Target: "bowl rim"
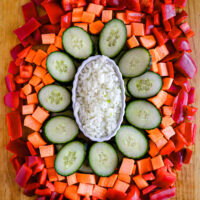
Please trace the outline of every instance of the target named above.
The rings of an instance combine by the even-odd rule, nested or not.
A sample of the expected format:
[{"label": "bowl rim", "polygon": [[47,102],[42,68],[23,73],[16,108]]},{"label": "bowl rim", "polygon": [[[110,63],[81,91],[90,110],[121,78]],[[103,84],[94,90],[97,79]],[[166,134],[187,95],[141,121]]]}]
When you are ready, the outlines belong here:
[{"label": "bowl rim", "polygon": [[[125,108],[126,104],[125,99],[126,99],[124,82],[122,76],[121,72],[120,72],[119,68],[115,62],[115,61],[106,56],[102,55],[95,55],[97,56],[92,56],[82,62],[77,71],[74,78],[72,92],[72,106],[75,119],[76,122],[79,128],[84,135],[92,141],[97,142],[102,142],[110,140],[110,139],[116,135],[123,121],[124,116],[125,112]],[[76,91],[78,83],[78,79],[81,72],[87,64],[101,57],[105,57],[114,65],[112,65],[119,79],[122,93],[122,104],[120,116],[117,124],[115,129],[114,129],[113,133],[105,137],[99,138],[92,137],[91,135],[87,134],[87,133],[83,128],[79,118],[78,112],[75,112],[76,102]]]}]

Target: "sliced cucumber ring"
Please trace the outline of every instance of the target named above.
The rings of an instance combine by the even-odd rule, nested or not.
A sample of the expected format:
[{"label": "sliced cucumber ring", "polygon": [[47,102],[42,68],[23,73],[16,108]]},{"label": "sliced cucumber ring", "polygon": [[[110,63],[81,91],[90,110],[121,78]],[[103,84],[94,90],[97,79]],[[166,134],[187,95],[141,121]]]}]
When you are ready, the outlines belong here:
[{"label": "sliced cucumber ring", "polygon": [[46,139],[52,143],[59,144],[60,144],[68,142],[74,139],[78,134],[79,130],[78,126],[74,120],[68,117],[64,116],[55,116],[57,117],[50,118],[46,123],[44,126],[44,132]]},{"label": "sliced cucumber ring", "polygon": [[38,94],[38,98],[39,102],[43,108],[44,107],[47,110],[53,112],[60,112],[64,110],[68,107],[71,102],[71,95],[67,89],[61,86],[57,85],[47,85],[40,90]]},{"label": "sliced cucumber ring", "polygon": [[144,156],[148,151],[148,141],[143,132],[133,127],[128,125],[123,125],[125,126],[121,126],[116,135],[115,138],[116,143],[120,151],[126,156],[130,158],[137,159],[138,159]]},{"label": "sliced cucumber ring", "polygon": [[55,169],[57,173],[63,176],[68,176],[76,172],[80,168],[83,163],[85,159],[85,155],[86,155],[84,144],[78,141],[74,141],[65,145],[59,152],[56,157],[55,162]]},{"label": "sliced cucumber ring", "polygon": [[138,128],[143,129],[153,129],[159,127],[160,124],[162,119],[161,115],[158,109],[151,103],[147,101],[143,100],[136,100],[131,102],[130,102],[126,108],[126,119],[127,119],[129,123]]},{"label": "sliced cucumber ring", "polygon": [[131,79],[128,84],[128,90],[131,95],[136,98],[149,98],[156,95],[162,88],[163,83],[162,80],[161,76],[159,74],[152,72],[149,71],[142,75]]},{"label": "sliced cucumber ring", "polygon": [[151,66],[151,56],[148,50],[144,48],[140,47],[136,47],[138,48],[134,48],[126,52],[122,57],[119,62],[119,68],[121,72],[124,77],[135,77],[140,75],[147,71]]},{"label": "sliced cucumber ring", "polygon": [[50,54],[49,55],[47,58],[47,69],[48,71],[54,79],[60,82],[68,82],[72,81],[75,75],[76,70],[73,62],[69,56],[61,52],[54,52]]},{"label": "sliced cucumber ring", "polygon": [[114,173],[114,171],[118,164],[118,157],[116,152],[112,145],[109,144],[105,142],[101,142],[103,143],[96,143],[91,146],[89,153],[89,162],[90,166],[93,170],[95,174],[105,177],[105,176],[109,176]]},{"label": "sliced cucumber ring", "polygon": [[64,50],[73,57],[77,59],[85,59],[89,57],[93,54],[94,49],[93,46],[93,42],[90,35],[80,27],[73,27],[69,28],[64,32],[62,38]]},{"label": "sliced cucumber ring", "polygon": [[113,19],[106,24],[101,32],[99,40],[99,47],[101,54],[105,55],[111,58],[113,58],[117,56],[123,48],[126,42],[127,38],[127,30],[125,25],[122,20],[117,19]]}]

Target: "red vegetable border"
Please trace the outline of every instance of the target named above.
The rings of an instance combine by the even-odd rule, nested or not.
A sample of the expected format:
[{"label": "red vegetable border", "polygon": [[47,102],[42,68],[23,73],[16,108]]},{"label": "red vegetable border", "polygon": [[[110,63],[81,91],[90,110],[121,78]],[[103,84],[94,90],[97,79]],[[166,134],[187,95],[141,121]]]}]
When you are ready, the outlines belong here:
[{"label": "red vegetable border", "polygon": [[[194,103],[195,88],[190,86],[189,80],[195,76],[197,68],[190,55],[191,49],[188,41],[194,34],[186,20],[189,15],[183,10],[188,0],[93,0],[86,2],[86,0],[34,0],[22,6],[25,24],[13,31],[21,42],[10,51],[13,60],[9,63],[8,74],[5,78],[8,93],[4,96],[5,105],[11,108],[13,112],[7,113],[7,123],[10,140],[5,149],[13,153],[10,160],[16,172],[15,182],[24,189],[24,194],[29,196],[38,195],[37,200],[61,200],[65,198],[76,200],[80,199],[89,200],[105,199],[116,200],[137,200],[141,199],[162,200],[175,196],[175,185],[176,177],[175,170],[181,170],[182,165],[190,162],[192,152],[189,148],[195,141],[196,130],[197,126],[193,121],[197,108],[190,105]],[[98,183],[94,174],[89,175],[77,173],[67,177],[63,177],[57,174],[54,168],[54,162],[55,156],[54,145],[45,143],[39,132],[45,120],[49,117],[49,113],[38,105],[37,93],[45,85],[51,84],[55,81],[46,70],[46,58],[49,53],[63,50],[61,37],[64,30],[72,25],[81,27],[93,34],[98,34],[106,23],[112,18],[114,14],[126,24],[128,37],[127,46],[131,48],[141,45],[149,49],[152,59],[151,70],[161,75],[163,79],[163,87],[157,96],[149,99],[160,111],[163,117],[160,128],[147,131],[149,139],[149,157],[136,161],[125,157],[119,169],[119,174],[115,174],[108,178],[99,177]],[[24,139],[22,130],[23,126],[30,128],[32,132]],[[42,17],[38,15],[36,7],[42,7],[47,12]],[[47,51],[37,48],[38,44],[43,44],[44,48],[49,44]]]}]

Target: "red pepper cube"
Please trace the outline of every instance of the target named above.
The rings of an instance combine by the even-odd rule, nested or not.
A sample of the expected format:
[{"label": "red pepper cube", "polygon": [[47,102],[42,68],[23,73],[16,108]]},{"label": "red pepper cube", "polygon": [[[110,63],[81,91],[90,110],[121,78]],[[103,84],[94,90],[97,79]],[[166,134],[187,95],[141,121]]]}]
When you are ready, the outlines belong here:
[{"label": "red pepper cube", "polygon": [[25,4],[22,6],[22,9],[25,21],[27,21],[33,17],[33,18],[37,18],[37,12],[35,6],[33,2],[29,2]]},{"label": "red pepper cube", "polygon": [[[31,155],[34,156],[38,155],[38,152],[36,150],[28,140],[27,143],[26,143],[28,148]],[[38,162],[39,162],[39,161],[38,160]]]},{"label": "red pepper cube", "polygon": [[184,23],[179,26],[182,31],[183,31],[187,38],[190,38],[194,36],[195,35],[194,31],[192,31],[188,23],[186,22]]},{"label": "red pepper cube", "polygon": [[9,92],[14,92],[16,89],[16,84],[15,83],[13,74],[8,74],[5,78],[6,86]]},{"label": "red pepper cube", "polygon": [[14,110],[16,110],[19,106],[19,93],[18,91],[16,92],[8,92],[4,97],[4,104],[9,107],[13,109]]},{"label": "red pepper cube", "polygon": [[33,66],[31,65],[21,65],[20,68],[20,77],[26,79],[28,79],[32,77],[33,70]]},{"label": "red pepper cube", "polygon": [[68,12],[68,13],[62,16],[61,17],[61,28],[67,28],[71,27],[72,21],[72,12]]},{"label": "red pepper cube", "polygon": [[177,26],[173,26],[172,30],[170,31],[168,35],[170,38],[171,39],[175,39],[179,37],[182,33],[182,32]]},{"label": "red pepper cube", "polygon": [[21,187],[25,187],[32,174],[32,172],[31,168],[29,168],[25,163],[20,169],[17,174],[15,180],[19,186],[20,185]]},{"label": "red pepper cube", "polygon": [[145,31],[145,25],[142,23],[133,23],[131,24],[132,28],[132,35],[139,36],[144,36],[145,34],[144,29]]},{"label": "red pepper cube", "polygon": [[185,148],[184,155],[183,163],[188,164],[189,164],[192,156],[192,149],[191,151],[188,147],[186,150]]},{"label": "red pepper cube", "polygon": [[165,21],[170,19],[176,16],[175,5],[173,4],[162,4],[161,7],[163,19]]},{"label": "red pepper cube", "polygon": [[185,8],[187,1],[188,0],[174,0],[174,2],[175,6],[181,8]]}]

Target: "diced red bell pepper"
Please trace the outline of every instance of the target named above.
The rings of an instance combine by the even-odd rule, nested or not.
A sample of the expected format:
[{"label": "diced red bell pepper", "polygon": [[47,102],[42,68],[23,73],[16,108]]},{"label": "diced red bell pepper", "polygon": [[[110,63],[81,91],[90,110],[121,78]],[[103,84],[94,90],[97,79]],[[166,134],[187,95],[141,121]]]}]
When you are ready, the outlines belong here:
[{"label": "diced red bell pepper", "polygon": [[153,15],[154,19],[154,25],[159,26],[160,24],[160,13],[157,11],[155,11]]},{"label": "diced red bell pepper", "polygon": [[169,38],[166,34],[164,30],[161,28],[157,28],[155,27],[151,30],[153,30],[153,34],[154,34],[159,45],[160,46],[165,44],[169,39]]},{"label": "diced red bell pepper", "polygon": [[11,61],[8,68],[8,73],[10,73],[14,75],[18,73],[19,71],[19,67],[17,67],[14,61]]},{"label": "diced red bell pepper", "polygon": [[44,185],[47,179],[47,169],[45,168],[44,167],[41,173],[40,173],[38,182],[42,185]]},{"label": "diced red bell pepper", "polygon": [[180,171],[183,164],[183,151],[182,150],[178,152],[172,152],[169,156],[169,158],[174,165],[175,169]]},{"label": "diced red bell pepper", "polygon": [[20,77],[20,75],[17,75],[15,78],[15,82],[18,84],[23,84],[27,82],[28,82],[29,79],[25,79]]},{"label": "diced red bell pepper", "polygon": [[43,25],[40,29],[41,33],[44,34],[49,33],[53,33],[58,34],[60,30],[60,25],[59,24],[53,25],[45,24],[47,25]]},{"label": "diced red bell pepper", "polygon": [[145,195],[153,191],[153,190],[157,188],[157,185],[151,185],[146,188],[142,190],[143,195]]},{"label": "diced red bell pepper", "polygon": [[160,154],[163,155],[168,155],[174,151],[175,150],[175,146],[173,142],[171,141],[173,140],[169,140],[167,144],[161,149]]},{"label": "diced red bell pepper", "polygon": [[27,140],[27,144],[26,142],[28,148],[31,155],[34,156],[38,155],[38,153],[31,143],[28,141]]},{"label": "diced red bell pepper", "polygon": [[16,183],[22,187],[25,187],[32,174],[32,172],[31,168],[30,168],[25,164],[24,163],[18,172],[15,179]]},{"label": "diced red bell pepper", "polygon": [[180,26],[179,26],[182,31],[183,31],[187,38],[190,38],[194,36],[195,34],[193,30],[192,32],[192,30],[187,22],[182,23]]},{"label": "diced red bell pepper", "polygon": [[125,199],[126,195],[127,194],[120,191],[110,188],[109,188],[107,192],[107,196],[106,194],[107,199],[112,200],[121,200]]},{"label": "diced red bell pepper", "polygon": [[155,179],[155,177],[153,173],[151,171],[150,173],[142,175],[143,178],[147,181],[151,181]]},{"label": "diced red bell pepper", "polygon": [[173,187],[171,188],[158,190],[155,192],[150,194],[150,200],[164,200],[169,199],[175,196],[175,187]]},{"label": "diced red bell pepper", "polygon": [[141,22],[143,17],[143,13],[139,12],[132,11],[128,10],[126,10],[126,17],[128,21],[133,22]]},{"label": "diced red bell pepper", "polygon": [[16,84],[15,83],[13,74],[8,74],[5,78],[6,86],[9,92],[14,92],[16,89]]},{"label": "diced red bell pepper", "polygon": [[51,195],[50,200],[57,200],[59,198],[60,194],[56,192],[52,192]]},{"label": "diced red bell pepper", "polygon": [[42,44],[41,40],[42,42],[41,38],[41,34],[39,29],[38,29],[34,32],[33,33],[33,39],[34,43],[32,44],[37,45]]},{"label": "diced red bell pepper", "polygon": [[173,4],[162,4],[161,8],[162,12],[163,20],[164,21],[168,20],[176,16],[175,5]]},{"label": "diced red bell pepper", "polygon": [[175,147],[175,152],[177,152],[184,148],[184,147],[187,143],[188,142],[184,136],[176,129],[175,128],[176,133],[172,138],[173,143],[174,141]]},{"label": "diced red bell pepper", "polygon": [[46,197],[39,197],[35,200],[46,200]]},{"label": "diced red bell pepper", "polygon": [[31,0],[32,2],[39,6],[40,4],[41,6],[41,2],[45,0]]},{"label": "diced red bell pepper", "polygon": [[177,51],[173,53],[171,53],[161,61],[163,62],[176,61],[179,57],[180,59],[180,57],[182,53],[183,52],[179,52]]},{"label": "diced red bell pepper", "polygon": [[188,148],[184,150],[184,154],[183,163],[185,164],[189,164],[192,156],[192,150]]},{"label": "diced red bell pepper", "polygon": [[111,7],[118,7],[125,6],[124,1],[122,0],[107,0],[107,5]]},{"label": "diced red bell pepper", "polygon": [[130,188],[130,190],[127,194],[127,195],[124,200],[140,200],[140,191],[137,187],[136,185],[132,185]]},{"label": "diced red bell pepper", "polygon": [[168,35],[170,38],[171,39],[175,39],[179,37],[182,33],[182,32],[177,26],[173,26],[172,29],[168,34]]},{"label": "diced red bell pepper", "polygon": [[33,66],[31,65],[21,65],[20,68],[20,77],[26,79],[33,77],[32,76],[33,70]]},{"label": "diced red bell pepper", "polygon": [[154,7],[154,0],[140,0],[140,4],[141,8],[142,11],[149,14],[153,13]]},{"label": "diced red bell pepper", "polygon": [[14,60],[18,59],[17,58],[18,53],[23,50],[23,46],[20,44],[17,45],[10,50],[10,53],[13,59]]},{"label": "diced red bell pepper", "polygon": [[33,182],[35,183],[28,183],[25,188],[24,190],[24,194],[28,196],[33,196],[35,194],[35,190],[40,187],[40,184],[38,183]]},{"label": "diced red bell pepper", "polygon": [[32,47],[31,45],[27,47],[23,49],[23,50],[18,53],[18,58],[22,59],[26,57],[27,56],[29,52]]},{"label": "diced red bell pepper", "polygon": [[37,12],[35,6],[33,2],[30,2],[26,3],[26,4],[22,6],[22,10],[24,17],[25,22],[26,22],[33,17],[33,18],[37,18]]},{"label": "diced red bell pepper", "polygon": [[187,105],[188,99],[188,93],[183,90],[181,90],[175,99],[173,105],[173,112],[172,117],[174,121],[178,124],[179,124],[184,121],[184,106]]},{"label": "diced red bell pepper", "polygon": [[187,116],[194,116],[198,110],[198,108],[189,106],[184,106],[184,115]]},{"label": "diced red bell pepper", "polygon": [[37,19],[39,22],[39,23],[43,24],[41,25],[48,24],[50,22],[49,18],[47,14],[44,15],[37,18]]},{"label": "diced red bell pepper", "polygon": [[10,161],[12,165],[15,170],[16,174],[18,172],[21,167],[24,163],[24,159],[17,156],[18,155],[14,155],[8,160]]},{"label": "diced red bell pepper", "polygon": [[196,88],[192,87],[191,88],[188,95],[188,104],[193,104],[195,101],[195,89]]},{"label": "diced red bell pepper", "polygon": [[45,9],[49,17],[51,24],[55,24],[59,23],[62,15],[64,15],[64,11],[63,10],[59,4],[55,2],[50,2],[48,3],[44,1],[43,3],[42,1],[42,5]]},{"label": "diced red bell pepper", "polygon": [[175,16],[175,21],[176,25],[178,25],[182,23],[188,16],[188,15],[185,10],[183,10]]},{"label": "diced red bell pepper", "polygon": [[52,182],[46,181],[46,185],[45,183],[46,187],[48,187],[53,193],[55,190],[54,184],[50,183]]},{"label": "diced red bell pepper", "polygon": [[26,159],[27,166],[31,168],[37,165],[39,161],[39,158],[36,156],[28,156],[24,159]]},{"label": "diced red bell pepper", "polygon": [[127,8],[127,9],[139,12],[141,11],[140,2],[140,0],[126,0],[125,3],[125,4]]},{"label": "diced red bell pepper", "polygon": [[39,158],[39,162],[38,163],[33,169],[33,175],[37,175],[36,174],[41,172],[44,168],[45,166],[44,162],[42,158]]},{"label": "diced red bell pepper", "polygon": [[8,133],[11,138],[12,141],[22,137],[22,129],[21,120],[21,116],[19,112],[15,111],[16,112],[7,113],[6,117],[8,130]]},{"label": "diced red bell pepper", "polygon": [[176,74],[176,75],[174,79],[174,83],[179,86],[182,87],[183,90],[187,92],[189,92],[191,87],[190,88],[190,83],[188,79],[180,74]]},{"label": "diced red bell pepper", "polygon": [[69,28],[71,26],[72,22],[72,12],[68,12],[68,13],[62,16],[61,17],[61,28]]},{"label": "diced red bell pepper", "polygon": [[17,36],[19,39],[19,40],[23,40],[28,37],[32,33],[40,27],[41,25],[35,18],[31,18],[30,20],[26,22],[27,23],[15,30],[14,31],[14,32]]},{"label": "diced red bell pepper", "polygon": [[70,11],[74,8],[72,7],[76,7],[73,5],[74,0],[62,0],[62,3],[61,1],[63,9],[66,11]]},{"label": "diced red bell pepper", "polygon": [[13,109],[14,110],[16,110],[19,106],[19,92],[17,91],[15,92],[8,92],[4,97],[4,101],[5,105]]},{"label": "diced red bell pepper", "polygon": [[163,161],[165,165],[167,168],[171,167],[170,168],[174,166],[172,162],[167,158],[163,158],[165,159]]},{"label": "diced red bell pepper", "polygon": [[165,20],[167,21],[163,21],[163,25],[166,32],[170,32],[172,30],[171,25],[169,21],[170,20]]},{"label": "diced red bell pepper", "polygon": [[151,34],[151,32],[154,27],[153,20],[151,15],[147,15],[146,18],[145,30],[145,34],[147,35]]},{"label": "diced red bell pepper", "polygon": [[197,72],[197,68],[195,63],[191,56],[186,52],[183,52],[181,56],[174,64],[175,69],[181,73],[185,76],[191,79],[194,77]]},{"label": "diced red bell pepper", "polygon": [[182,37],[180,37],[176,39],[175,40],[173,44],[177,51],[184,51],[191,52],[191,50],[189,42],[187,39],[188,38]]},{"label": "diced red bell pepper", "polygon": [[48,188],[44,188],[46,189],[37,189],[35,190],[35,194],[39,196],[51,196],[51,190]]},{"label": "diced red bell pepper", "polygon": [[186,6],[187,0],[174,0],[174,3],[176,7],[183,8]]}]

